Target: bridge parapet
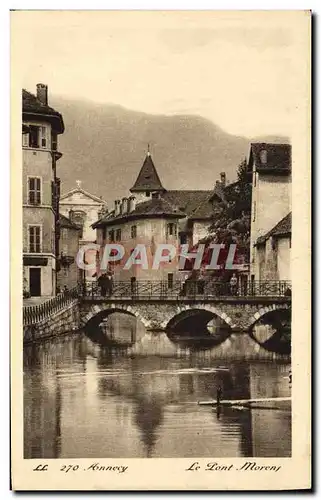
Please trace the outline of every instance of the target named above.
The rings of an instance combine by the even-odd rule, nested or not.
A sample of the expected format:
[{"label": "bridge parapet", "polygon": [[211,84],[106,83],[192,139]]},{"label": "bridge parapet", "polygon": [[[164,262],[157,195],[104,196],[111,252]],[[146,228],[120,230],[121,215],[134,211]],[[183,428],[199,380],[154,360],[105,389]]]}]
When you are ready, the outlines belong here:
[{"label": "bridge parapet", "polygon": [[[124,312],[137,317],[148,329],[165,329],[177,318],[182,314],[192,314],[196,312],[212,313],[213,317],[221,318],[233,331],[248,331],[253,324],[266,314],[276,310],[290,309],[291,303],[290,284],[286,282],[268,287],[266,282],[258,287],[254,287],[239,295],[237,290],[233,290],[234,294],[225,286],[219,289],[226,295],[210,294],[208,290],[204,289],[204,293],[196,293],[192,294],[187,290],[183,293],[177,293],[177,288],[168,292],[166,286],[160,282],[144,283],[138,282],[136,289],[129,288],[132,293],[128,293],[128,283],[117,283],[108,296],[95,284],[82,291],[81,302],[81,314],[83,327],[96,316],[116,312]],[[261,295],[255,295],[258,290]],[[196,289],[192,291],[200,292]]]},{"label": "bridge parapet", "polygon": [[117,299],[137,301],[157,298],[163,300],[179,300],[177,301],[224,298],[229,298],[233,297],[237,299],[255,297],[291,297],[291,282],[287,281],[255,281],[248,284],[239,283],[235,286],[231,286],[229,282],[223,282],[215,280],[208,281],[202,280],[190,281],[175,281],[169,284],[167,281],[148,281],[140,280],[128,282],[129,281],[114,281],[109,280],[104,286],[99,286],[97,282],[88,282],[82,285],[81,290],[81,296],[84,298],[91,298],[95,300],[99,297],[106,297],[110,296]]}]

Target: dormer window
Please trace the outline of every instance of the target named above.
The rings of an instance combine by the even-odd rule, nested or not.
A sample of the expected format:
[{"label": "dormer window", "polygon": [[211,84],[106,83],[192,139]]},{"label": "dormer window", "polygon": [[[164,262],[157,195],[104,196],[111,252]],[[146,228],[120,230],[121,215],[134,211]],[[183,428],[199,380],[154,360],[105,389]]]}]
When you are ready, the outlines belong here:
[{"label": "dormer window", "polygon": [[267,150],[263,149],[260,154],[261,163],[263,164],[267,164]]}]

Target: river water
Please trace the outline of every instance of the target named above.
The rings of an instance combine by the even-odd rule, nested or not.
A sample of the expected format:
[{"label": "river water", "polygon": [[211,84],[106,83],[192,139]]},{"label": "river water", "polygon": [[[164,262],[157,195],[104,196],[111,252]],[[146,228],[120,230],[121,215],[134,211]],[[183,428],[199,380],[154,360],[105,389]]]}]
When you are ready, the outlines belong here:
[{"label": "river water", "polygon": [[258,361],[252,362],[212,360],[197,352],[188,357],[128,356],[114,349],[112,353],[105,347],[93,342],[82,333],[25,347],[24,356],[24,450],[25,458],[53,458],[164,457],[291,457],[291,411],[289,401],[277,409],[221,408],[219,412],[211,406],[200,406],[196,402],[215,399],[218,385],[223,389],[223,399],[234,399],[290,396],[289,373],[290,365],[274,361]]}]

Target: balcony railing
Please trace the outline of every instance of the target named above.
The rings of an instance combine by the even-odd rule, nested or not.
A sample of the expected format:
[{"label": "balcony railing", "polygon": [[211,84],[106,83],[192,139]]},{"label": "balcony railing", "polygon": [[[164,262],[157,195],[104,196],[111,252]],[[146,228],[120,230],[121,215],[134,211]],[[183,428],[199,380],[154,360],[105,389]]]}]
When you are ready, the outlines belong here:
[{"label": "balcony railing", "polygon": [[246,284],[240,283],[235,286],[231,286],[228,282],[210,281],[174,281],[171,284],[166,281],[148,281],[138,280],[134,282],[122,281],[107,282],[105,286],[99,286],[97,282],[87,282],[80,286],[80,294],[86,298],[104,298],[131,299],[135,300],[144,299],[193,299],[225,297],[282,297],[291,296],[291,281],[256,281]]}]

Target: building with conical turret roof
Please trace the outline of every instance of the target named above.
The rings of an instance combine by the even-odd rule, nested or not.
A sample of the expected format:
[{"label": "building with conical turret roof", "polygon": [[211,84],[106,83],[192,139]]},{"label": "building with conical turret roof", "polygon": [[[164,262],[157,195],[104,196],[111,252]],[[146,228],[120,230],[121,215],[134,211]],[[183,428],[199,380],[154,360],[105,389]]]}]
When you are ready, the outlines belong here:
[{"label": "building with conical turret roof", "polygon": [[[114,265],[112,271],[116,279],[125,280],[133,279],[156,280],[162,280],[167,281],[169,285],[177,278],[181,277],[178,268],[178,259],[181,244],[187,244],[191,247],[202,238],[208,234],[208,230],[212,222],[213,204],[211,198],[214,190],[167,190],[162,183],[148,148],[143,164],[133,185],[129,190],[131,195],[120,200],[115,200],[114,209],[94,223],[92,227],[97,231],[97,242],[103,248],[108,243],[116,242],[123,245],[125,254],[121,262]],[[176,257],[156,270],[151,268],[158,244],[170,244],[176,247]],[[143,244],[147,247],[148,269],[144,269],[138,265],[134,265],[129,269],[124,269],[124,264],[132,253],[137,244]]]},{"label": "building with conical turret roof", "polygon": [[133,186],[130,190],[130,192],[135,194],[136,200],[137,202],[142,201],[146,201],[146,199],[150,198],[152,193],[163,193],[166,191],[163,187],[154,164],[148,147],[148,151],[143,164],[136,180]]}]

